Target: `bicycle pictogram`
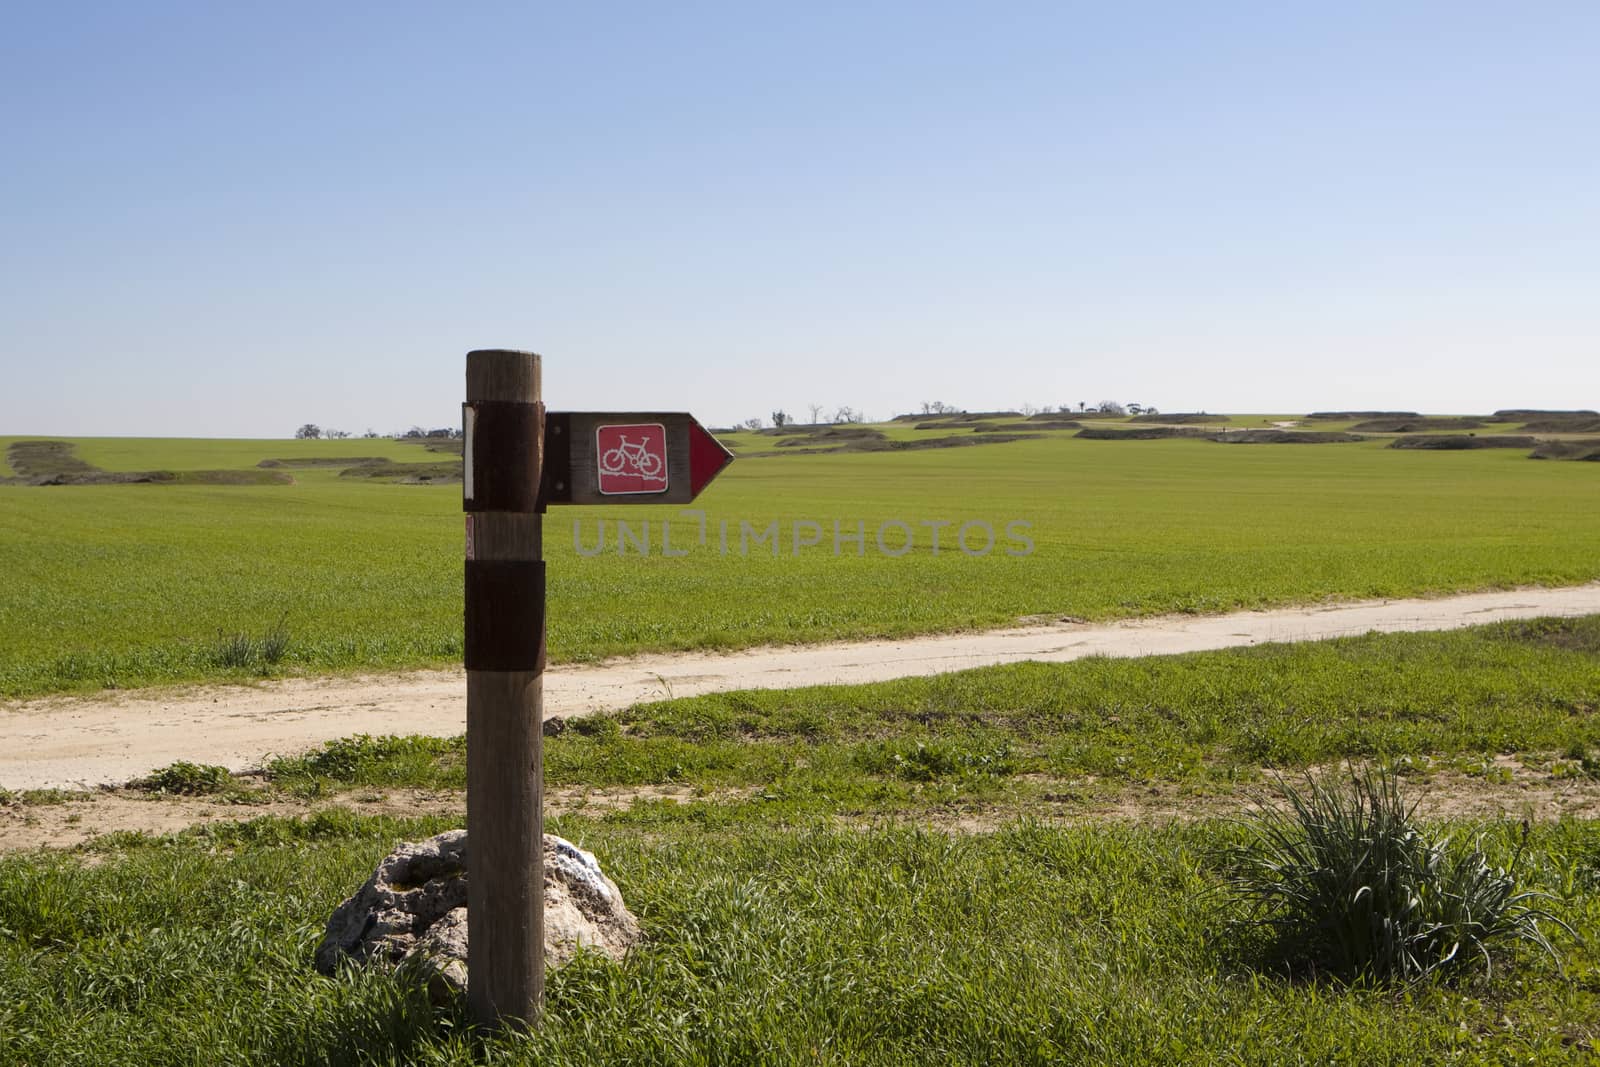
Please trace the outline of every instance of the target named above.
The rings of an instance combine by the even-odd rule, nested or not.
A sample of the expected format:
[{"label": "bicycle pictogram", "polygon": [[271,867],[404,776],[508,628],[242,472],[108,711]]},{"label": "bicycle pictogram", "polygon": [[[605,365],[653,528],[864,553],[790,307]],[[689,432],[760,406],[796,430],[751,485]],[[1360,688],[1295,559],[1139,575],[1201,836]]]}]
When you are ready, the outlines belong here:
[{"label": "bicycle pictogram", "polygon": [[648,480],[658,480],[664,465],[660,457],[647,451],[643,443],[630,443],[624,435],[617,447],[602,455],[600,469],[603,474],[618,474],[635,473]]},{"label": "bicycle pictogram", "polygon": [[599,492],[606,494],[623,494],[664,492],[667,486],[666,449],[665,427],[659,424],[597,426],[596,434]]}]

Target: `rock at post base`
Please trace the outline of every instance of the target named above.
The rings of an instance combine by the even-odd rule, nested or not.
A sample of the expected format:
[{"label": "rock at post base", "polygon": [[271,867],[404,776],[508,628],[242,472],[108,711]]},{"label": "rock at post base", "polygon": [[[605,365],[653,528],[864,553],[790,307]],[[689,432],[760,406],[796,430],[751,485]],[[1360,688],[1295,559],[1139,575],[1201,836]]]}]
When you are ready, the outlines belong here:
[{"label": "rock at post base", "polygon": [[[465,993],[468,961],[467,924],[466,830],[451,831],[421,842],[403,844],[382,861],[362,888],[338,907],[328,921],[324,938],[316,952],[316,968],[331,975],[344,958],[371,965],[413,964],[421,968],[436,996]],[[546,968],[555,968],[571,960],[581,947],[620,960],[641,935],[637,920],[627,909],[617,887],[602,871],[594,856],[561,838],[546,833],[543,839]]]}]

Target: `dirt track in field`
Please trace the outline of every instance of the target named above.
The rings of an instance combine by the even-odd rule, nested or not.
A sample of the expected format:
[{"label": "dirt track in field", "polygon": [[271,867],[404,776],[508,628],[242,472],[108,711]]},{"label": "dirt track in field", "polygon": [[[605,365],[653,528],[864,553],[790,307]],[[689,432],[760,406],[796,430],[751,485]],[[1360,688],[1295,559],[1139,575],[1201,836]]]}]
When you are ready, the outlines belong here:
[{"label": "dirt track in field", "polygon": [[[568,716],[623,708],[640,701],[742,689],[861,683],[1030,660],[1062,662],[1097,654],[1124,657],[1212,650],[1271,642],[1314,640],[1372,632],[1444,630],[1507,619],[1600,613],[1600,582],[1577,587],[1529,589],[1438,598],[1363,602],[1206,616],[1161,617],[1095,625],[1063,621],[988,632],[713,653],[652,655],[552,668],[545,676],[546,714]],[[331,739],[361,733],[455,735],[465,730],[465,686],[462,671],[443,671],[374,678],[293,679],[250,686],[213,686],[174,691],[117,693],[85,698],[56,698],[0,705],[0,786],[7,789],[80,788],[122,783],[180,759],[246,770],[259,766],[268,755],[297,753]]]},{"label": "dirt track in field", "polygon": [[[331,798],[310,799],[272,791],[245,780],[240,792],[219,797],[172,797],[125,789],[72,794],[59,802],[0,805],[0,853],[37,848],[72,848],[113,832],[171,833],[202,825],[268,816],[299,817],[330,810],[396,817],[434,815],[465,822],[465,794],[459,790],[401,789],[354,789]],[[1177,782],[1140,783],[1086,778],[1062,781],[1031,775],[1047,792],[1012,802],[938,806],[934,809],[839,819],[844,826],[909,823],[957,833],[986,833],[1024,818],[1052,823],[1139,823],[1159,825],[1242,815],[1261,802],[1280,803],[1270,778],[1229,790],[1197,792]],[[1553,753],[1527,758],[1499,757],[1492,763],[1493,774],[1468,775],[1452,769],[1407,778],[1403,788],[1424,818],[1491,820],[1510,818],[1546,822],[1564,818],[1600,818],[1600,781],[1584,776],[1563,776],[1555,772]],[[691,786],[653,786],[547,789],[543,802],[547,818],[571,814],[599,815],[640,802],[687,803],[748,797],[750,789],[726,789],[707,796]]]}]

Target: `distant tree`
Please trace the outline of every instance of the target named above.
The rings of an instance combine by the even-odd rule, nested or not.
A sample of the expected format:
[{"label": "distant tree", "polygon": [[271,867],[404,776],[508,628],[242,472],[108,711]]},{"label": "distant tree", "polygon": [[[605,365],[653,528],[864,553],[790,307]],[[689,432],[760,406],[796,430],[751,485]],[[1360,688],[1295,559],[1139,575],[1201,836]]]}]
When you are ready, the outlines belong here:
[{"label": "distant tree", "polygon": [[844,424],[858,422],[862,420],[860,414],[848,406],[842,406],[834,413],[832,421],[836,424]]},{"label": "distant tree", "polygon": [[1154,406],[1147,406],[1144,410],[1144,414],[1149,415],[1158,415],[1159,413],[1158,409]]},{"label": "distant tree", "polygon": [[762,429],[763,423],[759,417],[752,417],[738,424],[739,428],[748,430],[753,432]]},{"label": "distant tree", "polygon": [[1029,403],[1023,403],[1019,409],[1021,414],[1026,417],[1031,417],[1040,411],[1037,407]]},{"label": "distant tree", "polygon": [[323,436],[327,439],[346,439],[352,435],[347,431],[345,431],[331,428],[323,431]]},{"label": "distant tree", "polygon": [[810,424],[815,425],[819,423],[824,408],[824,404],[812,403],[807,406],[810,413]]},{"label": "distant tree", "polygon": [[1078,407],[1079,412],[1084,412],[1086,409],[1086,402],[1080,401]]},{"label": "distant tree", "polygon": [[308,423],[302,425],[295,433],[295,439],[320,439],[322,436],[322,430],[315,424]]},{"label": "distant tree", "polygon": [[426,431],[419,426],[413,425],[400,436],[407,438],[422,438],[427,436]]},{"label": "distant tree", "polygon": [[1141,404],[1135,402],[1127,404],[1127,411],[1131,414],[1136,416],[1142,413],[1145,410]]},{"label": "distant tree", "polygon": [[364,439],[377,439],[380,435],[375,430],[369,427],[362,435]]},{"label": "distant tree", "polygon": [[1115,415],[1122,415],[1126,414],[1126,409],[1123,404],[1113,400],[1104,400],[1097,405],[1097,409],[1100,413]]},{"label": "distant tree", "polygon": [[781,428],[787,425],[792,421],[791,417],[784,411],[780,409],[771,413],[771,421],[775,427]]}]

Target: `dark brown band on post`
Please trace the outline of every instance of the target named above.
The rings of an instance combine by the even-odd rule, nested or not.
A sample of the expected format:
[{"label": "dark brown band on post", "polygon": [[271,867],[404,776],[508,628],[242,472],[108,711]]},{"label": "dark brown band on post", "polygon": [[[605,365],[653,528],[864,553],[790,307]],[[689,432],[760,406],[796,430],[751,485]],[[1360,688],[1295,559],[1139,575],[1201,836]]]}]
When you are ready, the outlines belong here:
[{"label": "dark brown band on post", "polygon": [[470,671],[543,671],[545,666],[545,563],[539,560],[470,560],[465,563],[465,668]]},{"label": "dark brown band on post", "polygon": [[468,495],[464,495],[464,511],[492,511],[533,512],[539,509],[539,483],[527,477],[530,472],[540,472],[544,437],[544,411],[542,403],[479,400],[463,404],[463,425],[469,438],[464,445],[464,462],[471,464],[471,470],[464,472]]}]

